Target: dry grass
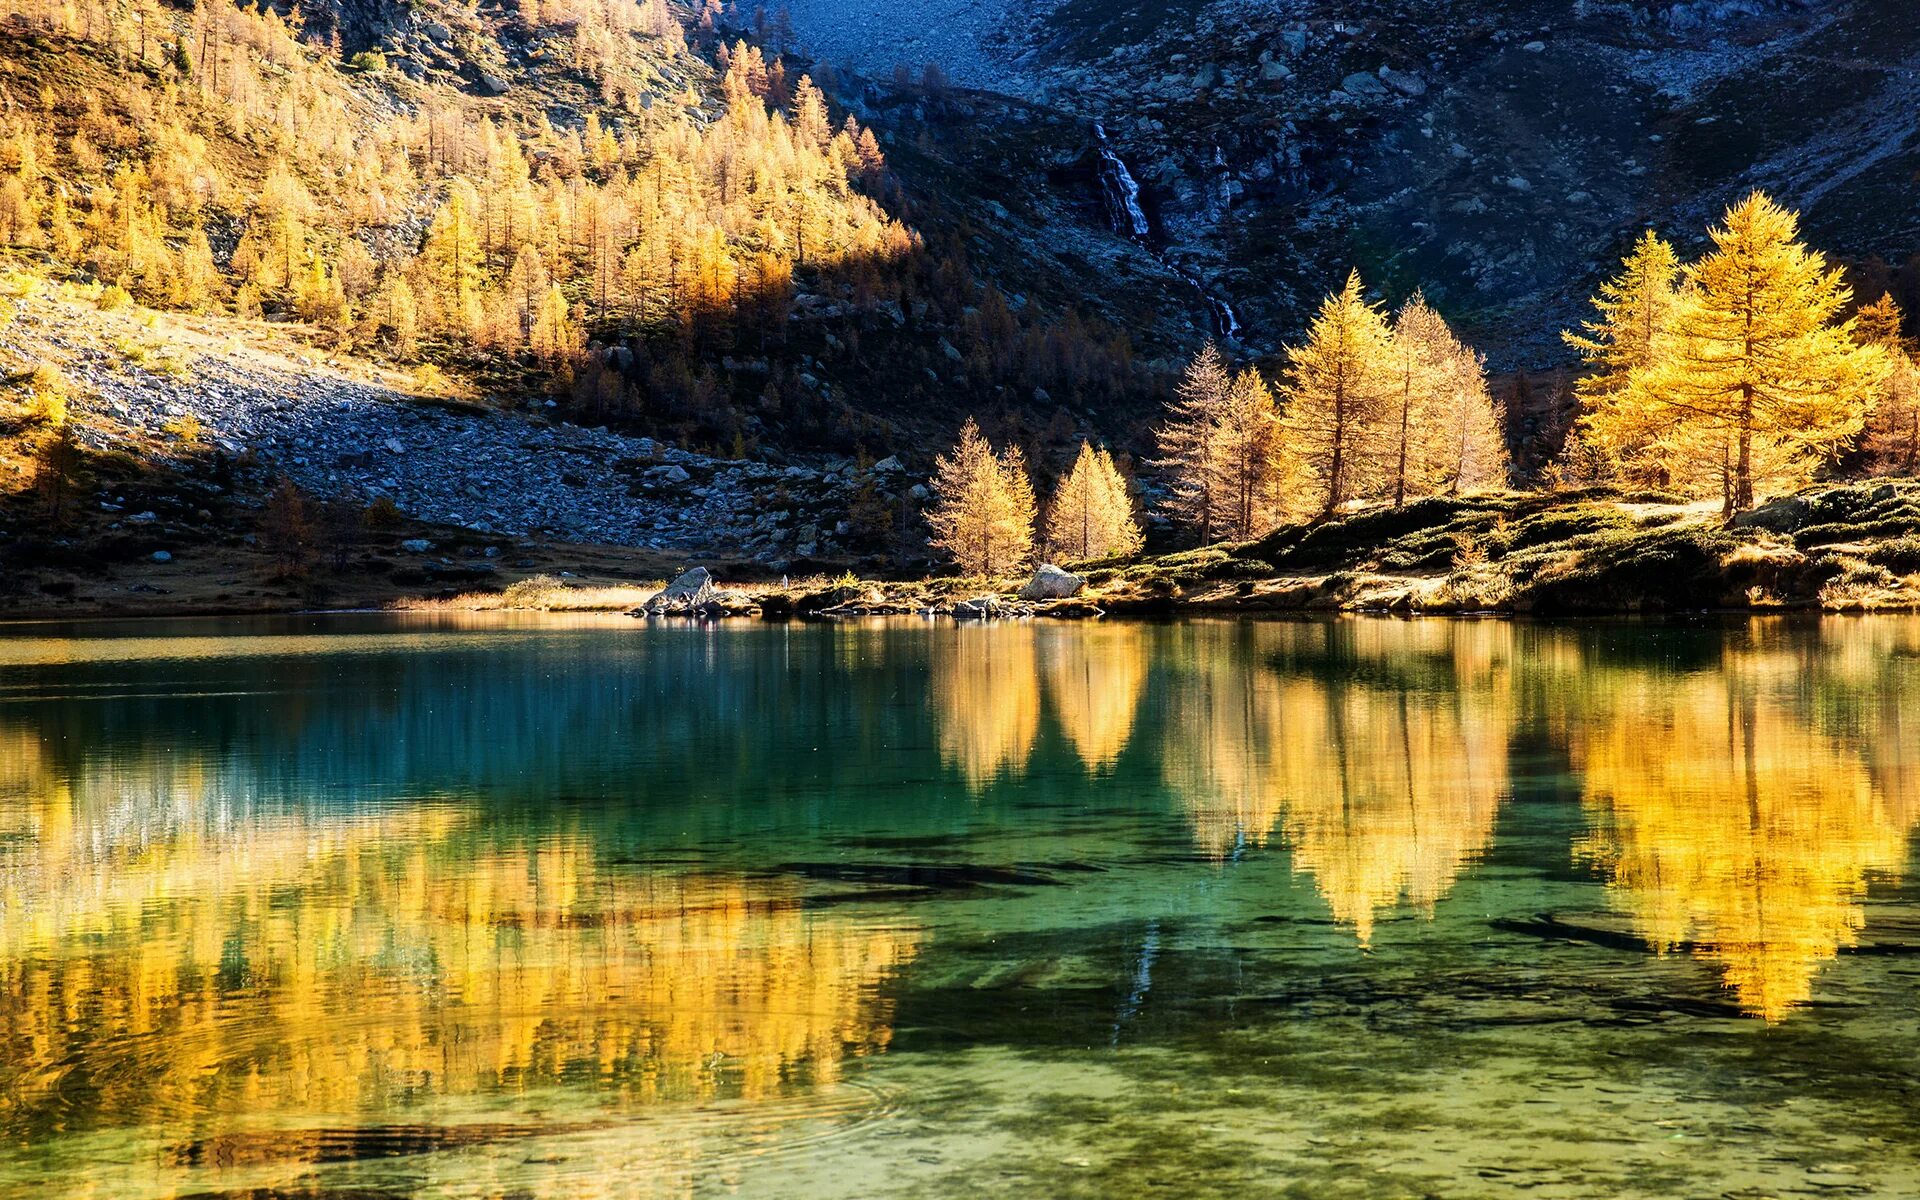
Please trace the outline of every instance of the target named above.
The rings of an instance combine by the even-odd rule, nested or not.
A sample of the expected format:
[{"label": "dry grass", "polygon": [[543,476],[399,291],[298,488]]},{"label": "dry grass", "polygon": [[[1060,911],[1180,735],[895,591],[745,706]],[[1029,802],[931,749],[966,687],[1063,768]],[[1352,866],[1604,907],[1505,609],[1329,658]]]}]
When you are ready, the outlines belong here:
[{"label": "dry grass", "polygon": [[470,592],[448,598],[403,598],[391,606],[402,610],[435,612],[470,611],[619,612],[636,608],[666,585],[662,582],[578,586],[553,576],[539,575],[521,580],[498,592]]}]

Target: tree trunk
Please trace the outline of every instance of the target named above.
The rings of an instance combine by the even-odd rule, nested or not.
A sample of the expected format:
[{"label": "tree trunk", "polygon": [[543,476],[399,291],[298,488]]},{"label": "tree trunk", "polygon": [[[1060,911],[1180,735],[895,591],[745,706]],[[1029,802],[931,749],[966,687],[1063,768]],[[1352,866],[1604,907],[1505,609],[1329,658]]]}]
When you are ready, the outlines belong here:
[{"label": "tree trunk", "polygon": [[1753,507],[1753,494],[1751,471],[1751,450],[1753,415],[1753,393],[1751,385],[1742,385],[1734,485],[1729,515]]}]

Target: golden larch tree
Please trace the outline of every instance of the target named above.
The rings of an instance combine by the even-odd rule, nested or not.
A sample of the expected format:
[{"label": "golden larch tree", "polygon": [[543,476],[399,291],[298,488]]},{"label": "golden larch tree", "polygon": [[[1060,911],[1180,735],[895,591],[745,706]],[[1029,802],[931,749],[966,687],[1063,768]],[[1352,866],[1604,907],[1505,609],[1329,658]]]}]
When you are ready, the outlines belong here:
[{"label": "golden larch tree", "polygon": [[1418,291],[1394,316],[1389,364],[1385,441],[1387,452],[1382,492],[1398,508],[1407,498],[1493,485],[1504,481],[1508,462],[1501,421],[1486,384],[1484,357],[1461,341]]},{"label": "golden larch tree", "polygon": [[1268,531],[1279,519],[1284,499],[1284,487],[1290,477],[1273,396],[1259,371],[1249,367],[1235,375],[1216,424],[1214,441],[1217,448],[1220,507],[1219,532],[1224,538],[1247,541]]},{"label": "golden larch tree", "polygon": [[1591,302],[1599,314],[1598,319],[1583,323],[1584,335],[1566,331],[1561,337],[1580,354],[1591,370],[1576,385],[1577,394],[1592,404],[1625,394],[1635,373],[1650,367],[1676,302],[1680,265],[1673,247],[1651,230],[1646,230],[1623,262],[1620,274],[1602,284]]},{"label": "golden larch tree", "polygon": [[1912,475],[1920,464],[1920,367],[1902,338],[1904,315],[1890,294],[1885,294],[1877,301],[1860,309],[1856,315],[1855,338],[1862,345],[1881,346],[1889,359],[1889,371],[1880,386],[1875,390],[1866,420],[1865,447],[1872,470]]},{"label": "golden larch tree", "polygon": [[1176,392],[1166,423],[1155,432],[1161,456],[1151,464],[1170,472],[1168,507],[1176,518],[1195,527],[1202,545],[1212,542],[1221,514],[1219,425],[1233,380],[1215,344],[1209,340],[1188,366]]},{"label": "golden larch tree", "polygon": [[926,517],[935,534],[933,544],[949,553],[962,570],[972,575],[993,576],[1023,567],[1031,556],[1035,503],[1023,456],[1016,446],[996,456],[971,417],[967,418],[952,454],[937,457],[933,489],[936,501]]},{"label": "golden larch tree", "polygon": [[1702,474],[1719,481],[1725,515],[1752,507],[1756,484],[1796,482],[1861,430],[1868,400],[1889,369],[1885,349],[1853,343],[1853,321],[1835,323],[1851,296],[1840,271],[1798,241],[1798,218],[1757,190],[1729,209],[1723,226],[1709,230],[1716,249],[1683,270],[1685,284],[1673,308],[1666,338],[1649,368],[1635,373],[1625,400],[1593,415],[1595,427],[1605,431],[1616,416],[1657,431],[1654,452],[1673,467],[1676,482],[1698,488]]},{"label": "golden larch tree", "polygon": [[1142,544],[1142,537],[1134,516],[1126,484],[1107,449],[1095,449],[1084,441],[1075,462],[1057,486],[1047,516],[1047,540],[1051,548],[1070,562],[1136,553]]},{"label": "golden larch tree", "polygon": [[1380,311],[1366,301],[1358,271],[1352,271],[1342,289],[1325,297],[1302,345],[1286,349],[1290,376],[1284,388],[1286,442],[1291,453],[1312,482],[1320,498],[1316,503],[1317,517],[1329,520],[1346,501],[1364,493],[1368,481],[1377,474],[1381,427],[1389,389],[1390,331]]}]

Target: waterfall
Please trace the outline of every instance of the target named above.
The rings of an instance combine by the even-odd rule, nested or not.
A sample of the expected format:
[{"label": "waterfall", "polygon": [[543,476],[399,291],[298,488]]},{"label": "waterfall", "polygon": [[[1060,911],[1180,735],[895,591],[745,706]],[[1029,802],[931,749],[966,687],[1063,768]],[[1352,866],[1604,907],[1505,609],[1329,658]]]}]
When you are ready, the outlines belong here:
[{"label": "waterfall", "polygon": [[[1207,307],[1216,333],[1225,340],[1238,341],[1241,325],[1231,304],[1211,289],[1206,282],[1193,272],[1173,261],[1152,244],[1150,224],[1141,203],[1141,189],[1126,163],[1111,146],[1103,124],[1095,122],[1093,129],[1101,165],[1099,178],[1110,221],[1115,231],[1145,246],[1165,267],[1198,290]],[[1221,154],[1216,147],[1216,159]]]},{"label": "waterfall", "polygon": [[1124,161],[1110,146],[1103,125],[1096,122],[1094,129],[1103,166],[1100,177],[1111,220],[1117,232],[1143,242],[1150,236],[1150,226],[1140,202],[1141,189]]}]

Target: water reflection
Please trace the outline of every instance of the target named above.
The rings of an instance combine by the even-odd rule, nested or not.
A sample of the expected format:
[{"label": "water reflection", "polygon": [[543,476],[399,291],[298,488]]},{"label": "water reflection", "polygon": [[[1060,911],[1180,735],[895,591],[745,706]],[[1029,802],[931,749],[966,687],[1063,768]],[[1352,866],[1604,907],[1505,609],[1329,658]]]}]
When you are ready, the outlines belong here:
[{"label": "water reflection", "polygon": [[[1486,851],[1507,780],[1508,690],[1508,625],[1342,623],[1243,628],[1219,635],[1252,639],[1236,649],[1201,637],[1184,657],[1193,669],[1180,685],[1179,716],[1163,753],[1167,781],[1188,812],[1196,845],[1216,861],[1266,842],[1277,827],[1296,871],[1310,878],[1338,921],[1369,945],[1378,913],[1405,902],[1429,916],[1463,870]],[[1233,668],[1251,653],[1264,669]]]},{"label": "water reflection", "polygon": [[[132,1183],[100,1194],[170,1195],[151,1172],[241,1171],[220,1186],[274,1188],[314,1165],[458,1151],[466,1195],[676,1194],[726,1153],[791,1140],[748,1122],[867,1111],[866,1083],[928,1045],[1146,1046],[1187,1054],[1213,1019],[1246,1036],[1292,1030],[1293,996],[1352,1012],[1392,995],[1400,1012],[1464,979],[1525,1026],[1542,994],[1727,1001],[1757,1018],[1820,1026],[1808,1003],[1860,985],[1863,947],[1901,949],[1905,877],[1920,805],[1920,621],[1544,627],[1495,621],[1333,621],[691,628],[584,622],[388,632],[283,623],[223,654],[216,636],[0,640],[0,1138],[45,1158],[0,1157],[0,1185],[49,1182],[109,1144]],[[566,1167],[518,1144],[557,1129],[574,1141]],[[636,1150],[635,1130],[708,1122]]]},{"label": "water reflection", "polygon": [[[1596,665],[1593,681],[1581,691],[1579,718],[1568,725],[1569,748],[1594,825],[1575,853],[1607,874],[1612,899],[1639,935],[1662,953],[1682,947],[1717,964],[1741,1008],[1775,1022],[1813,997],[1816,972],[1842,948],[1857,945],[1863,925],[1863,901],[1870,879],[1892,877],[1905,866],[1915,813],[1908,795],[1883,791],[1882,780],[1904,778],[1885,764],[1913,755],[1896,704],[1855,711],[1844,678],[1854,649],[1844,631],[1812,653],[1760,635],[1729,649],[1716,670],[1682,674],[1653,665],[1623,672]],[[1866,736],[1855,741],[1826,731],[1835,724]]]},{"label": "water reflection", "polygon": [[665,871],[606,863],[584,830],[486,820],[468,805],[425,803],[355,812],[250,807],[244,797],[195,788],[210,772],[176,766],[164,780],[31,778],[29,795],[9,801],[0,910],[0,1128],[11,1139],[95,1126],[231,1119],[269,1111],[282,1121],[416,1106],[438,1096],[523,1095],[565,1083],[614,1106],[768,1097],[834,1085],[847,1059],[883,1051],[890,1039],[891,1004],[883,985],[916,955],[919,937],[908,924],[811,911],[793,882],[727,873]]}]

